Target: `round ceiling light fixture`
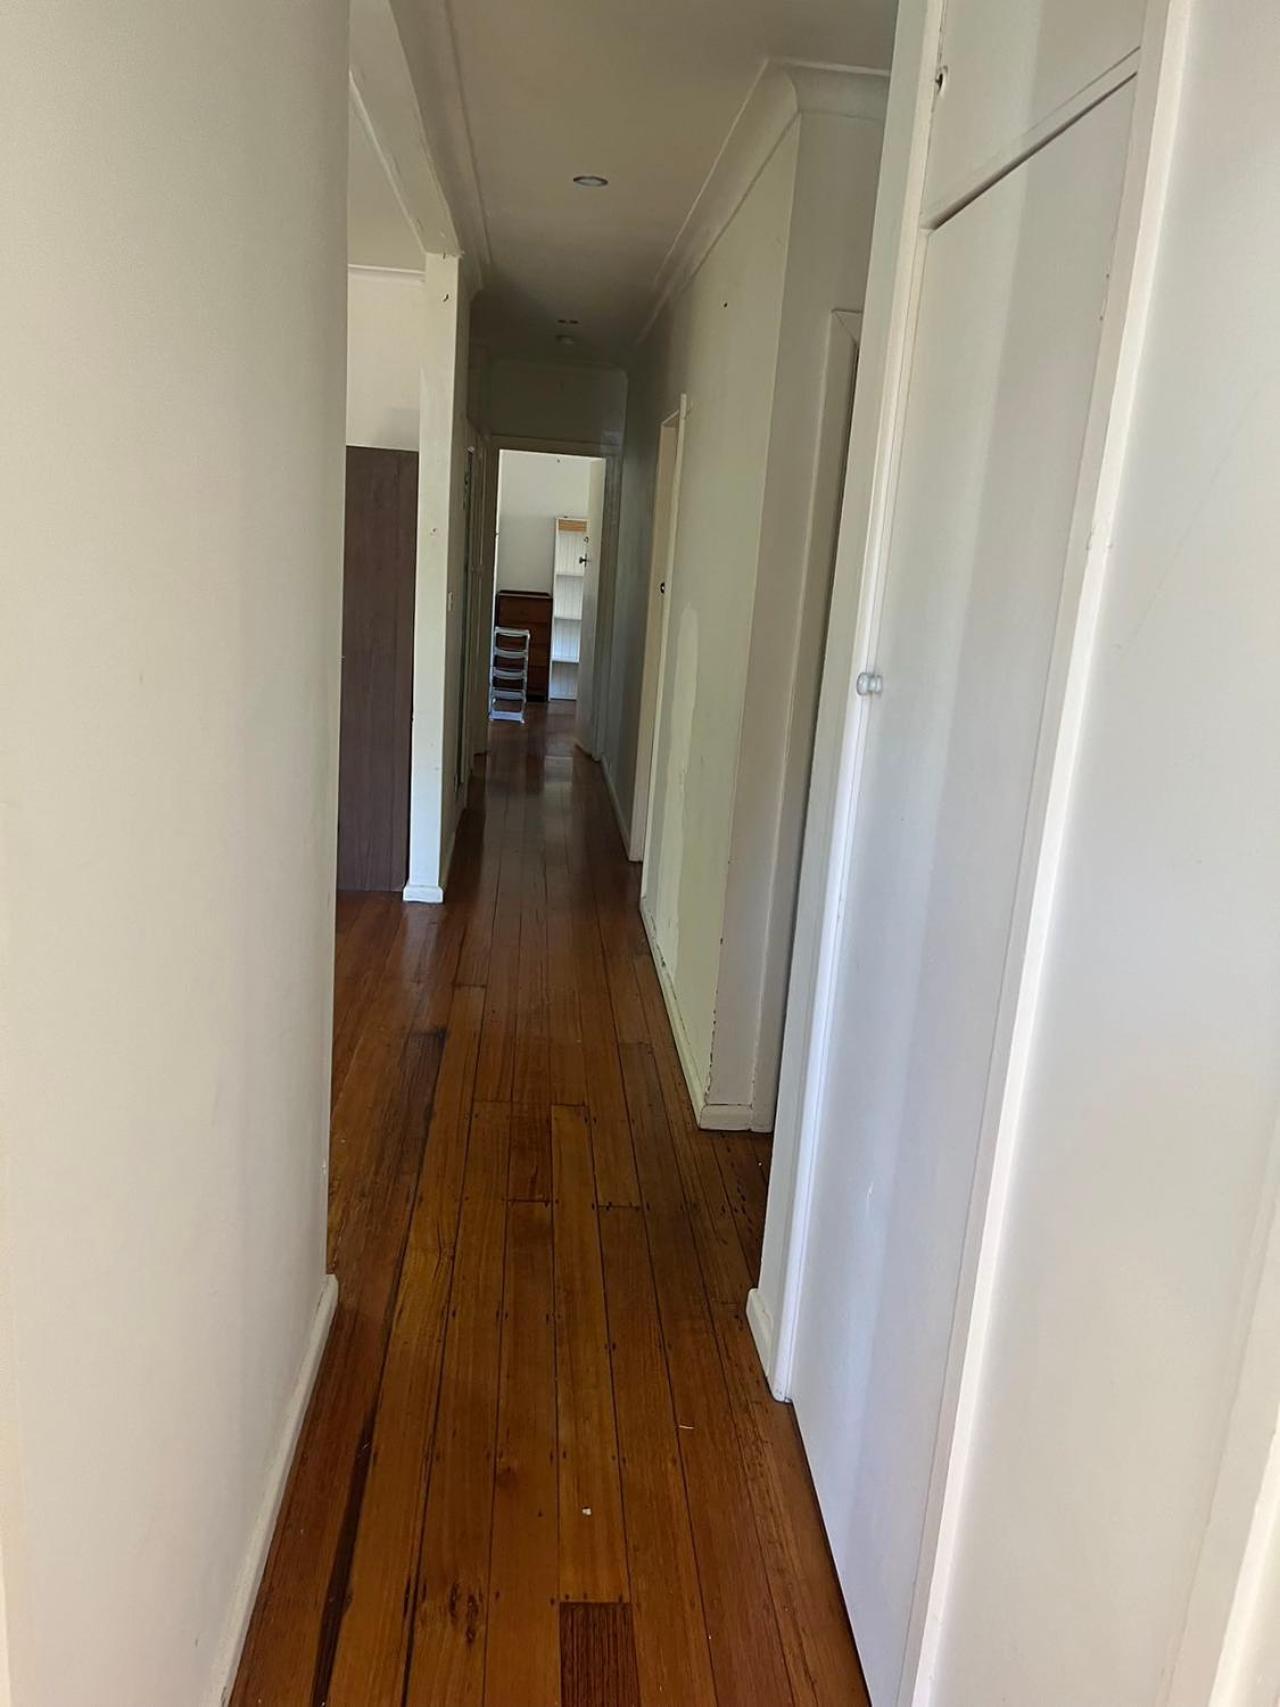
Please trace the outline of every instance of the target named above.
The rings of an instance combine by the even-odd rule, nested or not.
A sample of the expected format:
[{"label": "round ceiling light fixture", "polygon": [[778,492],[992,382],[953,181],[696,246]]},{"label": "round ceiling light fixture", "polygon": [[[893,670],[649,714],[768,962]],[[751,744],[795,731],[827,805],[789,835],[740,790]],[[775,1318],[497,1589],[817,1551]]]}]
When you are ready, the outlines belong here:
[{"label": "round ceiling light fixture", "polygon": [[574,177],[573,182],[580,187],[598,188],[607,186],[609,180],[605,177],[593,174],[581,174]]},{"label": "round ceiling light fixture", "polygon": [[572,346],[576,344],[576,339],[571,335],[567,333],[561,333],[556,336],[556,343],[561,346]]}]

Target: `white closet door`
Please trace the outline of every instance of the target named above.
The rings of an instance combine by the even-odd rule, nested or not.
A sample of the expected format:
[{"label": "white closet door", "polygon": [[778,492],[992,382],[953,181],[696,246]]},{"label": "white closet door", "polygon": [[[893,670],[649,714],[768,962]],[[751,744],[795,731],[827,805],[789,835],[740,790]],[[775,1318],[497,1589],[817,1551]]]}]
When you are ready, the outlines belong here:
[{"label": "white closet door", "polygon": [[1020,143],[1140,45],[1147,0],[949,0],[943,19],[939,61],[945,70],[934,106],[924,199],[928,208],[942,207],[989,175],[995,162],[1015,157]]},{"label": "white closet door", "polygon": [[1037,741],[1111,259],[1133,105],[1127,85],[929,237],[876,662],[884,687],[871,709],[836,1002],[835,1066],[822,1115],[793,1380],[794,1402],[875,1703],[893,1703],[905,1648],[971,1187]]}]

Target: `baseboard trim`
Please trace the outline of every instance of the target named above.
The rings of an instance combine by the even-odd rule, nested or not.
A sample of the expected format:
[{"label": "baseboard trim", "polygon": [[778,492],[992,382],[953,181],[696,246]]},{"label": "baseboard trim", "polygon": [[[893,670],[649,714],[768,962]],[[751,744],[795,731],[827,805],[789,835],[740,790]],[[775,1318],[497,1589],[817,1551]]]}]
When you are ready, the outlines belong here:
[{"label": "baseboard trim", "polygon": [[789,1395],[776,1389],[773,1378],[774,1358],[774,1330],[772,1316],[757,1286],[749,1292],[746,1303],[746,1317],[760,1361],[774,1398],[784,1403]]},{"label": "baseboard trim", "polygon": [[638,857],[631,850],[630,829],[625,819],[607,759],[602,759],[600,762],[609,798],[613,807],[625,854],[628,860],[635,863]]},{"label": "baseboard trim", "polygon": [[708,1100],[706,1089],[699,1084],[697,1066],[665,963],[656,942],[654,925],[642,900],[639,909],[676,1046],[677,1054],[699,1128],[707,1131],[740,1132],[753,1130],[754,1111],[750,1106],[715,1103]]},{"label": "baseboard trim", "polygon": [[444,889],[437,885],[407,884],[402,893],[402,898],[407,903],[419,903],[442,904],[445,898]]},{"label": "baseboard trim", "polygon": [[435,885],[410,883],[406,884],[402,892],[402,899],[408,903],[442,904],[445,900],[452,859],[456,845],[458,828],[465,806],[456,812],[449,842],[440,866],[440,883]]},{"label": "baseboard trim", "polygon": [[639,909],[676,1047],[677,1053],[697,1124],[701,1129],[713,1131],[749,1131],[752,1126],[752,1112],[750,1108],[708,1102],[706,1089],[699,1084],[697,1066],[666,965],[657,945],[653,923],[642,901]]},{"label": "baseboard trim", "polygon": [[[465,783],[455,799],[455,809],[447,847],[442,860],[440,871],[440,888],[442,899],[447,888],[451,872],[452,861],[456,847],[458,830],[465,808]],[[460,807],[458,803],[460,798],[463,802]]]},{"label": "baseboard trim", "polygon": [[266,1495],[251,1533],[245,1561],[232,1604],[210,1707],[225,1707],[231,1695],[301,1432],[313,1391],[336,1308],[338,1293],[337,1276],[325,1275],[303,1363],[285,1417],[284,1429],[271,1466]]},{"label": "baseboard trim", "polygon": [[678,1057],[697,1123],[702,1126],[702,1112],[706,1099],[706,1088],[699,1084],[696,1065],[675,994],[665,962],[656,942],[655,927],[642,898],[639,910],[676,1047]]},{"label": "baseboard trim", "polygon": [[745,1105],[734,1105],[705,1102],[699,1115],[698,1124],[705,1130],[726,1132],[750,1132],[756,1130],[754,1111],[752,1107]]}]

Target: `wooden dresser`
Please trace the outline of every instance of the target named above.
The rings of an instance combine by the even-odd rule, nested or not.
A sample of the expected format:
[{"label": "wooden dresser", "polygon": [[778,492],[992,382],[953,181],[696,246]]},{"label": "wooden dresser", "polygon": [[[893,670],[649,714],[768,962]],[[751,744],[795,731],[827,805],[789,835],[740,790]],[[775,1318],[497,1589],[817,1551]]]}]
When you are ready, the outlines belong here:
[{"label": "wooden dresser", "polygon": [[495,618],[497,626],[528,629],[530,636],[527,695],[529,701],[545,701],[548,696],[550,668],[553,600],[549,593],[508,590],[499,592],[496,597]]}]

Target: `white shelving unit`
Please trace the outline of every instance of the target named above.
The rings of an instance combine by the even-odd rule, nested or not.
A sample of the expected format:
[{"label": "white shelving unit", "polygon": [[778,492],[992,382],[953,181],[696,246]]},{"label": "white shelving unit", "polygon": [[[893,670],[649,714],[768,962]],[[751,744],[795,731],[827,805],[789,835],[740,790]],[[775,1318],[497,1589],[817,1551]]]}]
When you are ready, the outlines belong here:
[{"label": "white shelving unit", "polygon": [[549,695],[550,699],[576,699],[586,566],[589,545],[585,521],[574,518],[558,518],[556,526]]}]

